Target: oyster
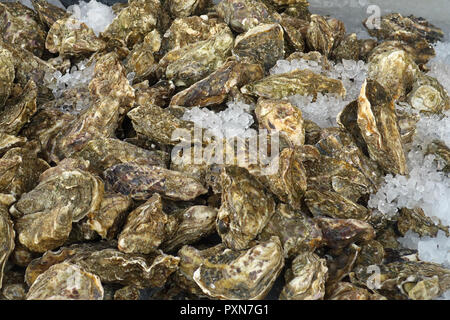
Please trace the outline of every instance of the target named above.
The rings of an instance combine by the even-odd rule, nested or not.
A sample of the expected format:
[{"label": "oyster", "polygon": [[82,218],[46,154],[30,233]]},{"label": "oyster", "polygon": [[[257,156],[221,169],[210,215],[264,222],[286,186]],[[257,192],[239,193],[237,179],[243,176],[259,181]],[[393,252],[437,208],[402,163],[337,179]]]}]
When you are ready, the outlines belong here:
[{"label": "oyster", "polygon": [[347,282],[340,282],[335,285],[331,294],[327,299],[332,300],[386,300],[386,298],[376,293],[372,293],[365,289],[352,284]]},{"label": "oyster", "polygon": [[102,300],[104,293],[103,287],[99,277],[96,275],[86,271],[75,265],[68,263],[60,263],[51,267],[36,279],[27,294],[27,300]]},{"label": "oyster", "polygon": [[273,99],[282,99],[289,96],[298,94],[307,96],[310,95],[316,97],[318,93],[327,94],[336,94],[343,97],[346,93],[343,83],[339,80],[332,79],[315,73],[309,70],[298,70],[298,69],[291,72],[282,74],[271,75],[260,80],[242,87],[241,93]]},{"label": "oyster", "polygon": [[57,167],[48,169],[41,175],[39,183],[33,190],[22,195],[18,202],[9,209],[17,216],[22,216],[16,223],[19,242],[29,249],[36,252],[44,252],[62,245],[68,237],[72,227],[72,222],[78,222],[87,215],[99,209],[103,193],[103,182],[98,178],[72,165],[68,158]]},{"label": "oyster", "polygon": [[43,53],[46,34],[43,26],[40,22],[38,17],[34,11],[21,3],[17,2],[2,2],[0,5],[0,28],[3,41],[7,42],[13,45],[27,50],[36,56],[41,57]]},{"label": "oyster", "polygon": [[413,85],[412,91],[408,94],[407,99],[408,103],[416,110],[429,112],[436,113],[442,113],[442,112],[450,109],[450,99],[446,91],[443,87],[438,80],[430,76],[424,74],[420,74],[416,79]]},{"label": "oyster", "polygon": [[268,8],[262,1],[250,0],[223,0],[218,5],[216,10],[218,15],[235,31],[239,33],[245,32],[261,23],[279,23],[281,19],[279,15]]},{"label": "oyster", "polygon": [[283,267],[284,263],[281,244],[278,238],[274,237],[268,241],[260,243],[245,251],[233,251],[229,249],[225,249],[216,256],[210,256],[197,268],[193,274],[193,279],[207,296],[215,298],[231,300],[241,299],[250,300],[263,299],[270,289]]},{"label": "oyster", "polygon": [[399,210],[399,215],[397,221],[397,229],[403,236],[410,230],[418,234],[422,237],[426,236],[435,237],[439,230],[443,230],[448,234],[449,232],[448,227],[444,227],[440,225],[435,224],[431,218],[425,215],[424,211],[420,208],[412,209],[403,208]]},{"label": "oyster", "polygon": [[222,203],[217,216],[217,230],[225,245],[236,250],[240,250],[248,248],[252,240],[259,234],[275,212],[275,203],[271,195],[265,191],[263,185],[250,175],[246,169],[237,167],[224,167],[221,173]]},{"label": "oyster", "polygon": [[375,237],[375,232],[372,226],[366,222],[354,219],[344,219],[322,218],[315,218],[320,227],[321,228],[325,245],[326,245],[332,248],[343,248],[352,243],[371,240]]},{"label": "oyster", "polygon": [[155,105],[159,107],[165,107],[169,102],[175,90],[175,87],[172,81],[161,80],[153,86],[149,87],[147,81],[142,83],[134,85],[135,93],[135,103],[140,106],[148,106]]},{"label": "oyster", "polygon": [[141,290],[138,288],[134,286],[126,286],[122,288],[114,292],[114,300],[141,300]]},{"label": "oyster", "polygon": [[394,101],[389,96],[384,88],[376,81],[366,80],[363,85],[358,100],[357,122],[363,137],[367,145],[370,157],[378,163],[383,170],[390,173],[404,175],[407,171],[405,156],[403,149],[395,111]]},{"label": "oyster", "polygon": [[39,20],[50,29],[54,23],[58,20],[62,19],[71,15],[64,10],[50,3],[45,0],[31,0],[33,6],[39,17]]},{"label": "oyster", "polygon": [[405,98],[407,93],[412,87],[415,79],[420,71],[412,56],[404,50],[392,48],[392,49],[381,52],[374,51],[369,58],[368,74],[368,78],[376,81],[381,84],[388,93],[396,100]]},{"label": "oyster", "polygon": [[165,75],[166,78],[173,81],[176,86],[189,86],[198,81],[204,78],[210,74],[223,64],[228,56],[230,55],[234,40],[231,29],[227,28],[222,30],[213,36],[206,40],[187,45],[179,49],[175,49],[167,53],[159,62],[159,66],[157,72],[158,75]]},{"label": "oyster", "polygon": [[15,73],[13,61],[13,57],[10,51],[4,48],[0,48],[0,111],[3,110],[3,107],[9,96],[11,92],[15,75]]},{"label": "oyster", "polygon": [[247,59],[252,62],[261,64],[267,72],[276,62],[284,57],[284,45],[283,30],[280,24],[261,24],[250,29],[245,33],[241,34],[236,37],[233,50],[233,54],[240,60]]},{"label": "oyster", "polygon": [[428,154],[432,154],[436,155],[439,159],[443,161],[444,165],[443,171],[447,173],[450,172],[450,148],[443,142],[439,140],[433,140],[428,146],[426,152]]},{"label": "oyster", "polygon": [[305,194],[304,200],[310,211],[314,216],[325,216],[342,219],[350,219],[367,220],[370,215],[370,211],[365,207],[354,202],[335,192],[327,191],[319,192],[319,191],[309,189]]},{"label": "oyster", "polygon": [[148,164],[163,167],[167,167],[168,157],[169,157],[167,153],[160,151],[151,151],[140,148],[132,144],[113,138],[103,138],[91,140],[81,150],[73,154],[71,158],[89,160],[89,170],[93,171],[99,174],[105,170],[117,164],[133,161],[140,159],[147,162]]},{"label": "oyster", "polygon": [[155,61],[154,54],[155,50],[146,40],[149,36],[153,37],[152,33],[157,31],[155,30],[150,33],[144,38],[144,42],[136,44],[133,49],[129,54],[126,59],[126,68],[128,72],[134,74],[135,78],[134,77],[133,81],[139,81],[143,79],[148,78],[152,76],[156,70],[157,66],[157,62]]},{"label": "oyster", "polygon": [[[307,44],[310,49],[314,51],[318,51],[324,55],[328,57],[332,51],[332,50],[335,45],[335,37],[337,34],[333,26],[329,24],[325,18],[319,15],[314,14],[310,16],[311,20],[307,31],[306,40]],[[344,35],[345,33],[345,27],[344,29]]]},{"label": "oyster", "polygon": [[259,238],[264,241],[268,240],[273,236],[277,236],[280,240],[282,244],[285,257],[292,257],[306,251],[310,251],[311,252],[322,244],[322,233],[316,222],[305,216],[302,212],[294,211],[288,205],[281,203],[277,205],[275,214],[274,214],[260,234]]},{"label": "oyster", "polygon": [[27,138],[25,137],[11,135],[4,133],[0,133],[0,157],[4,155],[4,153],[8,151],[10,149],[16,147],[22,147],[27,142]]},{"label": "oyster", "polygon": [[90,229],[95,231],[104,239],[113,239],[118,235],[122,226],[125,221],[128,210],[132,204],[131,198],[122,194],[112,193],[105,193],[99,209],[95,212],[88,215],[87,223],[90,227]]},{"label": "oyster", "polygon": [[131,253],[140,253],[147,254],[157,249],[163,241],[171,237],[175,230],[177,221],[173,216],[169,216],[162,211],[162,200],[159,194],[155,193],[151,198],[128,215],[127,221],[122,231],[118,237],[118,247],[122,252]]},{"label": "oyster", "polygon": [[338,46],[336,46],[332,53],[332,57],[337,61],[348,60],[352,60],[359,61],[361,54],[361,42],[357,39],[357,35],[354,33],[345,36],[342,40]]},{"label": "oyster", "polygon": [[52,25],[48,33],[45,45],[48,50],[53,53],[58,53],[63,56],[76,56],[85,55],[105,49],[106,43],[97,37],[92,29],[82,22],[72,17],[64,18],[57,21]]},{"label": "oyster", "polygon": [[372,265],[377,265],[383,263],[385,256],[385,251],[383,245],[379,241],[375,240],[370,240],[365,242],[360,243],[359,245],[361,249],[358,254],[355,264],[358,267],[363,266],[368,267]]},{"label": "oyster", "polygon": [[9,217],[6,205],[5,207],[3,203],[0,203],[0,264],[0,289],[2,288],[3,274],[6,263],[15,246],[14,241],[15,236],[15,232],[13,228],[13,224]]},{"label": "oyster", "polygon": [[205,10],[209,6],[212,4],[211,0],[169,0],[166,2],[170,12],[173,17],[187,17],[193,15],[199,14]]},{"label": "oyster", "polygon": [[325,282],[327,278],[327,273],[328,269],[326,265],[326,260],[311,252],[307,252],[301,253],[292,261],[292,267],[285,273],[286,283],[280,295],[280,299],[285,300],[322,300],[325,294]]},{"label": "oyster", "polygon": [[240,87],[248,83],[261,79],[264,74],[264,72],[260,65],[246,62],[240,62],[233,60],[231,60],[226,62],[214,72],[204,79],[197,82],[188,88],[178,93],[172,97],[170,104],[172,106],[177,105],[187,107],[216,105],[224,102],[233,87]]},{"label": "oyster", "polygon": [[206,236],[213,233],[216,228],[217,209],[206,206],[197,205],[190,207],[187,209],[181,210],[172,215],[177,221],[177,226],[172,236],[161,244],[161,248],[167,253],[184,245],[193,243]]},{"label": "oyster", "polygon": [[282,19],[280,23],[283,28],[284,32],[284,38],[287,44],[287,49],[292,52],[301,52],[305,51],[306,44],[305,43],[305,37],[307,30],[309,26],[309,22],[308,21],[292,17],[284,13],[281,15]]},{"label": "oyster", "polygon": [[180,172],[174,171],[159,167],[146,164],[140,164],[136,162],[127,162],[110,167],[104,173],[106,184],[108,189],[122,194],[129,195],[134,199],[139,200],[147,200],[153,193],[158,192],[164,197],[175,200],[183,200],[185,201],[194,199],[198,196],[208,191],[196,180]]},{"label": "oyster", "polygon": [[31,79],[23,89],[23,94],[17,98],[13,98],[7,101],[4,109],[0,111],[0,132],[15,135],[17,135],[24,125],[29,122],[31,118],[37,111],[36,107],[37,89],[36,85]]}]

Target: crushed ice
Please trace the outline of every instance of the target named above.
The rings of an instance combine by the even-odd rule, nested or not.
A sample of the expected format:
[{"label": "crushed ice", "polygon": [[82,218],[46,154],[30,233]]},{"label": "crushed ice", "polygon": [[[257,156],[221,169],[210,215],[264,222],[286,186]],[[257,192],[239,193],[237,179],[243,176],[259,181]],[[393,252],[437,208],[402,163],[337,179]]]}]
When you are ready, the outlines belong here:
[{"label": "crushed ice", "polygon": [[72,5],[67,8],[67,11],[71,13],[78,20],[84,23],[89,27],[93,29],[94,33],[98,36],[102,32],[109,26],[116,16],[115,15],[111,7],[104,4],[95,0],[91,0],[90,2],[80,1],[78,5]]}]

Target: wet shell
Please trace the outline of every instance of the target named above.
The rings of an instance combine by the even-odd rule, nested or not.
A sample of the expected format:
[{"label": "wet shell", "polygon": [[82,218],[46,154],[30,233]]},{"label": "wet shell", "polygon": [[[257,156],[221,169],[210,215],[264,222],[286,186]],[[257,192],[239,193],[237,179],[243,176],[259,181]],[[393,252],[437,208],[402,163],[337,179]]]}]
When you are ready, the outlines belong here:
[{"label": "wet shell", "polygon": [[415,82],[414,82],[412,90],[407,97],[408,103],[416,110],[429,112],[436,113],[441,113],[446,110],[450,109],[450,99],[446,91],[437,79],[427,75],[423,74],[417,77]]},{"label": "wet shell", "polygon": [[263,299],[270,289],[285,263],[282,257],[282,248],[278,238],[274,237],[268,241],[260,243],[246,251],[241,252],[237,252],[227,249],[221,252],[218,256],[207,258],[193,274],[193,279],[206,295],[215,298],[233,300],[239,299],[252,300]]},{"label": "wet shell", "polygon": [[4,155],[5,153],[6,152],[12,148],[17,147],[22,147],[27,142],[27,138],[18,136],[11,135],[4,133],[0,133],[0,157]]},{"label": "wet shell", "polygon": [[[317,15],[311,15],[311,20],[307,32],[306,40],[309,48],[314,51],[318,51],[324,55],[328,57],[332,51],[335,44],[337,34],[334,26],[330,25],[324,17]],[[344,33],[345,35],[345,28]]]},{"label": "wet shell", "polygon": [[186,17],[198,14],[202,12],[211,4],[211,0],[169,0],[166,2],[170,12],[173,17]]},{"label": "wet shell", "polygon": [[2,110],[5,103],[10,95],[13,84],[15,73],[13,61],[13,57],[10,51],[4,48],[0,48],[0,110]]},{"label": "wet shell", "polygon": [[311,252],[305,252],[298,255],[292,262],[291,268],[287,271],[285,276],[287,285],[284,286],[279,299],[286,300],[322,300],[325,294],[325,284],[328,269],[326,265],[326,260]]},{"label": "wet shell", "polygon": [[3,204],[0,204],[0,289],[2,288],[3,278],[3,274],[6,263],[15,246],[14,241],[15,236],[15,232],[13,228],[13,223],[10,219],[7,209]]},{"label": "wet shell", "polygon": [[283,28],[284,32],[284,37],[288,48],[292,51],[297,52],[301,52],[305,51],[305,37],[307,30],[309,26],[309,22],[305,20],[295,18],[283,13],[281,15],[282,19],[280,24]]},{"label": "wet shell", "polygon": [[75,265],[68,263],[61,263],[53,266],[38,277],[31,287],[27,295],[27,300],[103,300],[104,291],[100,279],[97,275],[90,273]]},{"label": "wet shell", "polygon": [[50,3],[45,0],[31,0],[33,6],[39,17],[40,21],[44,24],[50,29],[54,23],[58,20],[62,19],[70,15],[65,10]]},{"label": "wet shell", "polygon": [[335,285],[332,292],[328,298],[330,300],[386,300],[386,298],[378,294],[374,294],[365,289],[352,284],[347,282],[340,282]]}]

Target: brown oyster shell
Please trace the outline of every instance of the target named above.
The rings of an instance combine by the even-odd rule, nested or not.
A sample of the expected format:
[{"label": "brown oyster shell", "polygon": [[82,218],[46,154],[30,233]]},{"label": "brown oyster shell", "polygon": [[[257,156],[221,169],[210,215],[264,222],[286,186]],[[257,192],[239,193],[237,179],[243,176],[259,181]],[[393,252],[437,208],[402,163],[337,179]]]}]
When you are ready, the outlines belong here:
[{"label": "brown oyster shell", "polygon": [[332,300],[387,300],[386,298],[378,294],[374,294],[365,289],[352,284],[347,282],[340,282],[335,285],[331,294],[327,299]]},{"label": "brown oyster shell", "polygon": [[40,19],[41,23],[45,25],[50,29],[54,23],[58,20],[62,19],[70,15],[65,10],[50,3],[45,0],[31,0],[32,4]]},{"label": "brown oyster shell", "polygon": [[124,226],[122,231],[118,237],[118,249],[123,252],[128,253],[138,253],[147,254],[157,249],[163,241],[171,237],[175,230],[177,221],[173,216],[169,216],[162,211],[162,200],[159,194],[155,193],[150,199],[130,213]]},{"label": "brown oyster shell", "polygon": [[7,207],[0,203],[0,265],[0,289],[2,288],[3,278],[4,269],[10,255],[14,249],[15,245],[14,240],[15,236],[15,232],[13,228],[13,223],[10,218],[7,209]]},{"label": "brown oyster shell", "polygon": [[332,56],[335,60],[339,61],[346,60],[352,60],[359,61],[361,54],[361,42],[357,39],[357,35],[354,33],[345,36],[340,43],[333,51]]},{"label": "brown oyster shell", "polygon": [[405,175],[407,171],[405,155],[403,149],[396,116],[394,109],[394,102],[380,84],[375,81],[370,80],[363,83],[358,101],[357,122],[363,137],[367,145],[370,157],[378,163],[382,169],[390,173]]},{"label": "brown oyster shell", "polygon": [[159,167],[146,164],[140,164],[136,162],[127,162],[110,167],[104,173],[107,189],[130,196],[134,199],[139,200],[147,200],[153,193],[158,192],[164,197],[175,200],[183,200],[185,201],[194,199],[198,196],[208,191],[196,180],[180,172],[174,171]]},{"label": "brown oyster shell", "polygon": [[68,263],[60,263],[51,267],[36,279],[27,294],[27,300],[103,300],[104,291],[100,279],[97,275],[90,273],[75,265]]},{"label": "brown oyster shell", "polygon": [[280,23],[283,28],[284,32],[284,38],[287,44],[287,50],[295,52],[301,52],[305,51],[306,44],[305,43],[305,37],[307,30],[309,26],[309,22],[305,20],[296,18],[283,13],[281,15],[282,19]]},{"label": "brown oyster shell", "polygon": [[17,147],[22,147],[27,142],[27,138],[25,137],[11,135],[4,133],[0,133],[0,157],[4,155],[5,153],[6,152],[12,148]]},{"label": "brown oyster shell", "polygon": [[240,60],[248,59],[250,61],[261,64],[267,72],[276,62],[284,57],[284,47],[283,28],[278,24],[259,24],[259,25],[250,29],[246,32],[237,36],[234,43],[233,54],[235,56]]},{"label": "brown oyster shell", "polygon": [[[325,18],[319,15],[313,14],[307,31],[306,40],[309,48],[314,51],[318,51],[324,55],[328,57],[332,51],[333,47],[335,46],[336,36],[336,32],[333,26],[327,22]],[[345,28],[344,33],[345,35]]]},{"label": "brown oyster shell", "polygon": [[4,48],[0,48],[0,110],[2,110],[4,105],[8,98],[11,92],[15,75],[14,65],[13,61],[13,57],[10,51]]},{"label": "brown oyster shell", "polygon": [[271,195],[265,191],[263,185],[250,175],[246,169],[237,167],[224,167],[221,173],[222,199],[222,203],[217,216],[217,230],[225,245],[236,250],[240,250],[248,248],[252,240],[259,234],[275,212],[275,203]]},{"label": "brown oyster shell", "polygon": [[170,14],[174,17],[186,17],[199,14],[205,10],[209,6],[212,4],[212,0],[169,0],[165,2],[169,9]]},{"label": "brown oyster shell", "polygon": [[272,75],[242,87],[241,91],[242,93],[272,99],[282,99],[288,96],[299,94],[302,95],[311,95],[316,97],[318,93],[327,94],[325,93],[336,94],[343,97],[347,93],[341,81],[329,78],[315,73],[309,70],[295,70],[288,73]]},{"label": "brown oyster shell", "polygon": [[424,211],[420,208],[414,209],[400,208],[397,223],[397,229],[403,236],[410,230],[418,234],[422,237],[426,236],[435,237],[439,230],[443,230],[448,234],[449,232],[448,227],[444,227],[433,222],[431,218],[425,215]]},{"label": "brown oyster shell", "polygon": [[197,82],[188,88],[178,93],[172,97],[170,104],[171,106],[175,105],[187,107],[216,105],[224,102],[233,87],[237,87],[239,88],[248,83],[261,79],[264,74],[264,72],[260,65],[246,62],[240,62],[232,60],[225,63],[215,71],[207,77]]},{"label": "brown oyster shell", "polygon": [[305,251],[313,251],[322,244],[322,233],[316,222],[315,222],[301,212],[292,210],[289,206],[283,203],[277,205],[275,214],[274,214],[260,234],[259,238],[265,241],[276,235],[280,240],[283,246],[284,256],[287,257],[293,257]]},{"label": "brown oyster shell", "polygon": [[292,267],[285,273],[286,283],[280,295],[280,299],[285,300],[322,300],[325,294],[325,283],[327,276],[328,269],[326,265],[326,260],[311,252],[305,252],[299,254],[292,262]]},{"label": "brown oyster shell", "polygon": [[443,161],[445,167],[441,170],[447,173],[450,172],[450,148],[443,142],[439,140],[433,140],[428,146],[426,152],[428,154],[432,154],[436,155],[439,159]]},{"label": "brown oyster shell", "polygon": [[429,112],[436,113],[442,113],[442,112],[450,109],[450,99],[446,91],[436,78],[424,74],[420,74],[416,79],[413,85],[412,91],[408,94],[407,99],[408,103],[416,110]]},{"label": "brown oyster shell", "polygon": [[263,299],[270,289],[281,270],[284,264],[281,245],[278,238],[274,237],[268,241],[260,243],[247,250],[242,252],[226,249],[217,256],[208,257],[193,273],[193,279],[206,295],[216,298],[229,300],[244,299],[252,300]]}]

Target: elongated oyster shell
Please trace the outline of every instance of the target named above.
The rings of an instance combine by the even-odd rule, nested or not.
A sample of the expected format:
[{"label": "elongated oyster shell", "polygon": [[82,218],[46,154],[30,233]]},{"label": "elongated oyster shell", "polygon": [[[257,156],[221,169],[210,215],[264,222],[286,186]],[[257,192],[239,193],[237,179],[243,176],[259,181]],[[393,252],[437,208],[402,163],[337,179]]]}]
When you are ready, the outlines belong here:
[{"label": "elongated oyster shell", "polygon": [[194,199],[198,196],[208,191],[196,180],[180,172],[174,171],[159,167],[146,164],[141,164],[134,162],[126,162],[126,163],[115,165],[105,171],[104,174],[107,186],[110,190],[130,196],[134,199],[141,200],[147,200],[153,193],[158,192],[164,197],[175,200],[183,200],[185,201]]},{"label": "elongated oyster shell", "polygon": [[45,45],[48,50],[53,53],[58,53],[63,56],[77,56],[91,53],[102,50],[106,47],[106,43],[95,35],[94,31],[84,23],[72,17],[67,17],[54,22],[50,29],[47,36]]},{"label": "elongated oyster shell", "polygon": [[236,37],[233,50],[233,53],[240,61],[246,58],[255,63],[261,64],[267,72],[276,62],[284,57],[284,47],[283,28],[278,24],[261,24],[250,29],[246,32]]},{"label": "elongated oyster shell", "polygon": [[51,267],[45,272],[39,276],[30,288],[29,292],[27,294],[27,300],[103,300],[104,291],[100,279],[97,275],[90,273],[75,265],[68,263],[60,263]]},{"label": "elongated oyster shell", "polygon": [[239,88],[247,83],[262,79],[264,72],[260,65],[246,62],[240,62],[232,60],[225,63],[206,78],[197,82],[188,88],[174,95],[171,100],[170,105],[175,105],[187,107],[200,106],[207,106],[223,103],[234,86]]},{"label": "elongated oyster shell", "polygon": [[425,215],[424,211],[420,208],[414,209],[401,208],[399,211],[399,215],[397,221],[397,229],[403,236],[410,230],[418,234],[422,237],[426,236],[435,237],[440,229],[444,231],[448,234],[448,227],[444,227],[433,222],[431,218]]},{"label": "elongated oyster shell", "polygon": [[0,48],[0,110],[2,110],[5,102],[6,102],[10,94],[12,88],[15,75],[14,65],[13,61],[13,57],[10,51],[4,48]]},{"label": "elongated oyster shell", "polygon": [[435,113],[440,113],[450,109],[450,99],[446,91],[436,78],[424,74],[420,74],[416,79],[413,85],[412,91],[408,94],[407,99],[408,103],[415,109],[421,111],[425,111]]},{"label": "elongated oyster shell", "polygon": [[272,12],[262,1],[248,0],[225,0],[220,2],[216,9],[219,16],[235,31],[239,33],[245,32],[261,23],[280,22],[281,18],[276,12]]},{"label": "elongated oyster shell", "polygon": [[0,132],[10,134],[17,135],[24,125],[29,122],[31,118],[37,110],[36,107],[37,89],[36,84],[31,79],[23,89],[23,94],[16,98],[8,100],[4,109],[0,111]]},{"label": "elongated oyster shell", "polygon": [[289,96],[298,94],[307,96],[308,95],[317,96],[318,93],[327,94],[325,93],[336,94],[340,96],[345,96],[346,91],[341,81],[329,78],[315,73],[309,70],[299,70],[297,69],[288,73],[271,75],[241,88],[242,93],[273,99],[282,99]]},{"label": "elongated oyster shell", "polygon": [[217,256],[207,258],[193,274],[193,279],[206,295],[221,299],[263,299],[270,289],[281,270],[284,264],[281,245],[278,238],[274,237],[268,241],[260,243],[247,250],[242,252],[226,249]]},{"label": "elongated oyster shell", "polygon": [[2,288],[3,276],[4,269],[7,261],[15,246],[14,242],[15,234],[12,221],[10,219],[7,209],[7,207],[0,203],[0,289]]},{"label": "elongated oyster shell", "polygon": [[363,85],[358,100],[358,117],[357,122],[363,137],[367,145],[370,157],[374,160],[387,172],[397,174],[406,174],[407,170],[405,155],[402,146],[396,115],[394,109],[394,102],[389,96],[384,88],[376,81],[366,80]]},{"label": "elongated oyster shell", "polygon": [[328,269],[326,265],[326,260],[321,258],[315,254],[310,252],[306,252],[298,255],[292,262],[291,269],[288,270],[285,276],[287,284],[283,288],[283,290],[280,295],[280,299],[285,300],[322,300],[325,294],[325,284]]},{"label": "elongated oyster shell", "polygon": [[123,229],[118,238],[118,249],[127,253],[138,253],[147,254],[156,250],[163,241],[171,237],[175,230],[177,221],[173,216],[169,216],[162,211],[162,200],[160,195],[155,193],[151,198],[128,215],[127,221]]},{"label": "elongated oyster shell", "polygon": [[306,216],[301,212],[294,211],[288,205],[281,203],[277,205],[275,213],[262,231],[259,237],[260,239],[265,241],[269,239],[273,236],[277,236],[280,240],[282,244],[285,257],[292,257],[305,251],[313,251],[322,244],[322,234],[316,222]]},{"label": "elongated oyster shell", "polygon": [[246,169],[235,167],[225,167],[221,173],[222,197],[222,203],[217,216],[217,230],[223,241],[227,246],[236,250],[246,249],[254,238],[260,233],[275,211],[275,204],[271,195],[265,191],[263,185],[250,175]]}]

